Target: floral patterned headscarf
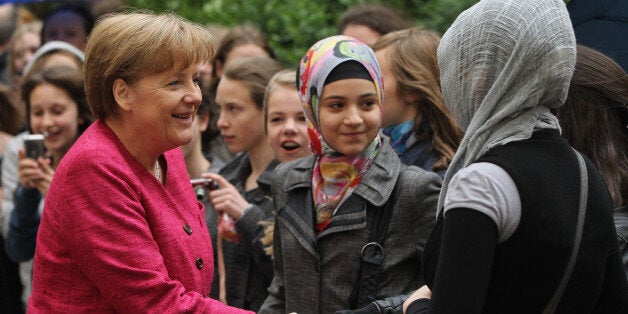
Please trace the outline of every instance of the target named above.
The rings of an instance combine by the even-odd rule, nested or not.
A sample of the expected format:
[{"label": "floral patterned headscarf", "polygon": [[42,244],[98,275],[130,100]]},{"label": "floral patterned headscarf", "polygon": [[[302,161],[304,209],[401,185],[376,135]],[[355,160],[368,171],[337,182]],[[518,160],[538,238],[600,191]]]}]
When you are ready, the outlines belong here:
[{"label": "floral patterned headscarf", "polygon": [[341,154],[327,144],[321,133],[319,117],[319,100],[327,78],[334,68],[347,61],[356,61],[364,67],[372,79],[379,100],[380,112],[382,112],[383,96],[381,72],[373,51],[369,46],[351,37],[338,35],[326,38],[313,45],[301,60],[297,72],[297,86],[308,122],[308,135],[310,139],[310,147],[317,156],[313,171],[312,181],[314,202],[317,215],[316,232],[320,233],[326,228],[337,209],[351,194],[369,168],[378,152],[381,145],[381,140],[378,134],[369,145],[359,156],[346,156]]}]

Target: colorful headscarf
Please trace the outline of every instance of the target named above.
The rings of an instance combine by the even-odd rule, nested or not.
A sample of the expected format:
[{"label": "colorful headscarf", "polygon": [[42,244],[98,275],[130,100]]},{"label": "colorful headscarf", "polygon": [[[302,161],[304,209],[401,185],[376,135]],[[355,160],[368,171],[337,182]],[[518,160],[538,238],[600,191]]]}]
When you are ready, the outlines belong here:
[{"label": "colorful headscarf", "polygon": [[320,132],[319,113],[319,101],[326,80],[332,70],[341,64],[348,61],[357,61],[367,70],[374,83],[377,95],[380,100],[380,113],[383,102],[383,96],[381,72],[373,51],[369,46],[351,37],[338,35],[326,38],[318,42],[310,48],[300,62],[297,74],[297,86],[308,122],[308,134],[312,151],[317,155],[312,177],[314,203],[317,215],[316,231],[319,233],[326,228],[337,209],[351,194],[369,168],[378,152],[381,145],[381,140],[378,134],[371,143],[359,156],[345,156],[339,153],[327,144]]}]

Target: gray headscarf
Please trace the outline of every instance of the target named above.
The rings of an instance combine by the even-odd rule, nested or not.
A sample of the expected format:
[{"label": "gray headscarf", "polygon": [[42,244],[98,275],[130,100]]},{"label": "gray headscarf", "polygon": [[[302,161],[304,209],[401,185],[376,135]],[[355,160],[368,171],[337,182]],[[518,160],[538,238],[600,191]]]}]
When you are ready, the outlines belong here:
[{"label": "gray headscarf", "polygon": [[557,108],[564,103],[575,64],[576,56],[575,35],[563,0],[482,0],[461,14],[443,36],[438,49],[438,59],[444,100],[465,134],[446,174],[439,199],[438,210],[442,209],[449,182],[460,169],[472,163],[492,148],[510,142],[530,138],[534,130],[542,128],[560,129],[557,119],[550,112],[550,108]]}]

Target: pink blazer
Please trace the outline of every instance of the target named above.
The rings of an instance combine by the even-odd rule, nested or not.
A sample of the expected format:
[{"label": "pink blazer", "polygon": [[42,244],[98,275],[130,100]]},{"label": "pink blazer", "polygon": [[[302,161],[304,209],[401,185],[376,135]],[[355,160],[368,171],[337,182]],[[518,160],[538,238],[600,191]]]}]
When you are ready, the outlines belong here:
[{"label": "pink blazer", "polygon": [[33,289],[28,308],[28,313],[98,313],[117,312],[134,313],[147,312],[180,313],[184,312],[205,313],[241,313],[245,311],[229,307],[208,297],[214,272],[211,242],[205,222],[203,205],[197,201],[191,186],[181,151],[177,148],[163,154],[166,166],[161,170],[166,182],[162,185],[132,157],[105,122],[97,121],[84,132],[62,160],[55,174],[47,197],[38,233],[33,272]]}]

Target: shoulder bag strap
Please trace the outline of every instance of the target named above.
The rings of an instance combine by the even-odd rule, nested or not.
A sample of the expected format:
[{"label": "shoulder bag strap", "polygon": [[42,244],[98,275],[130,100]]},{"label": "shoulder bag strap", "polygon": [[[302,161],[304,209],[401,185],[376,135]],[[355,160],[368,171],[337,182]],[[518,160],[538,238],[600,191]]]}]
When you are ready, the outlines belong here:
[{"label": "shoulder bag strap", "polygon": [[586,166],[584,160],[580,154],[574,149],[574,151],[579,163],[581,181],[580,188],[580,192],[579,209],[574,244],[571,255],[564,274],[557,288],[549,302],[542,313],[545,314],[554,313],[569,280],[575,264],[579,250],[581,240],[582,236],[588,197],[588,178]]},{"label": "shoulder bag strap", "polygon": [[359,275],[355,285],[348,299],[349,303],[350,309],[356,309],[376,300],[375,297],[378,290],[379,278],[382,272],[382,266],[385,258],[383,245],[391,218],[393,210],[392,205],[398,198],[398,193],[402,181],[401,178],[407,166],[402,164],[398,178],[389,198],[380,208],[372,207],[373,216],[368,241],[362,248],[360,253],[361,259],[361,263]]}]

